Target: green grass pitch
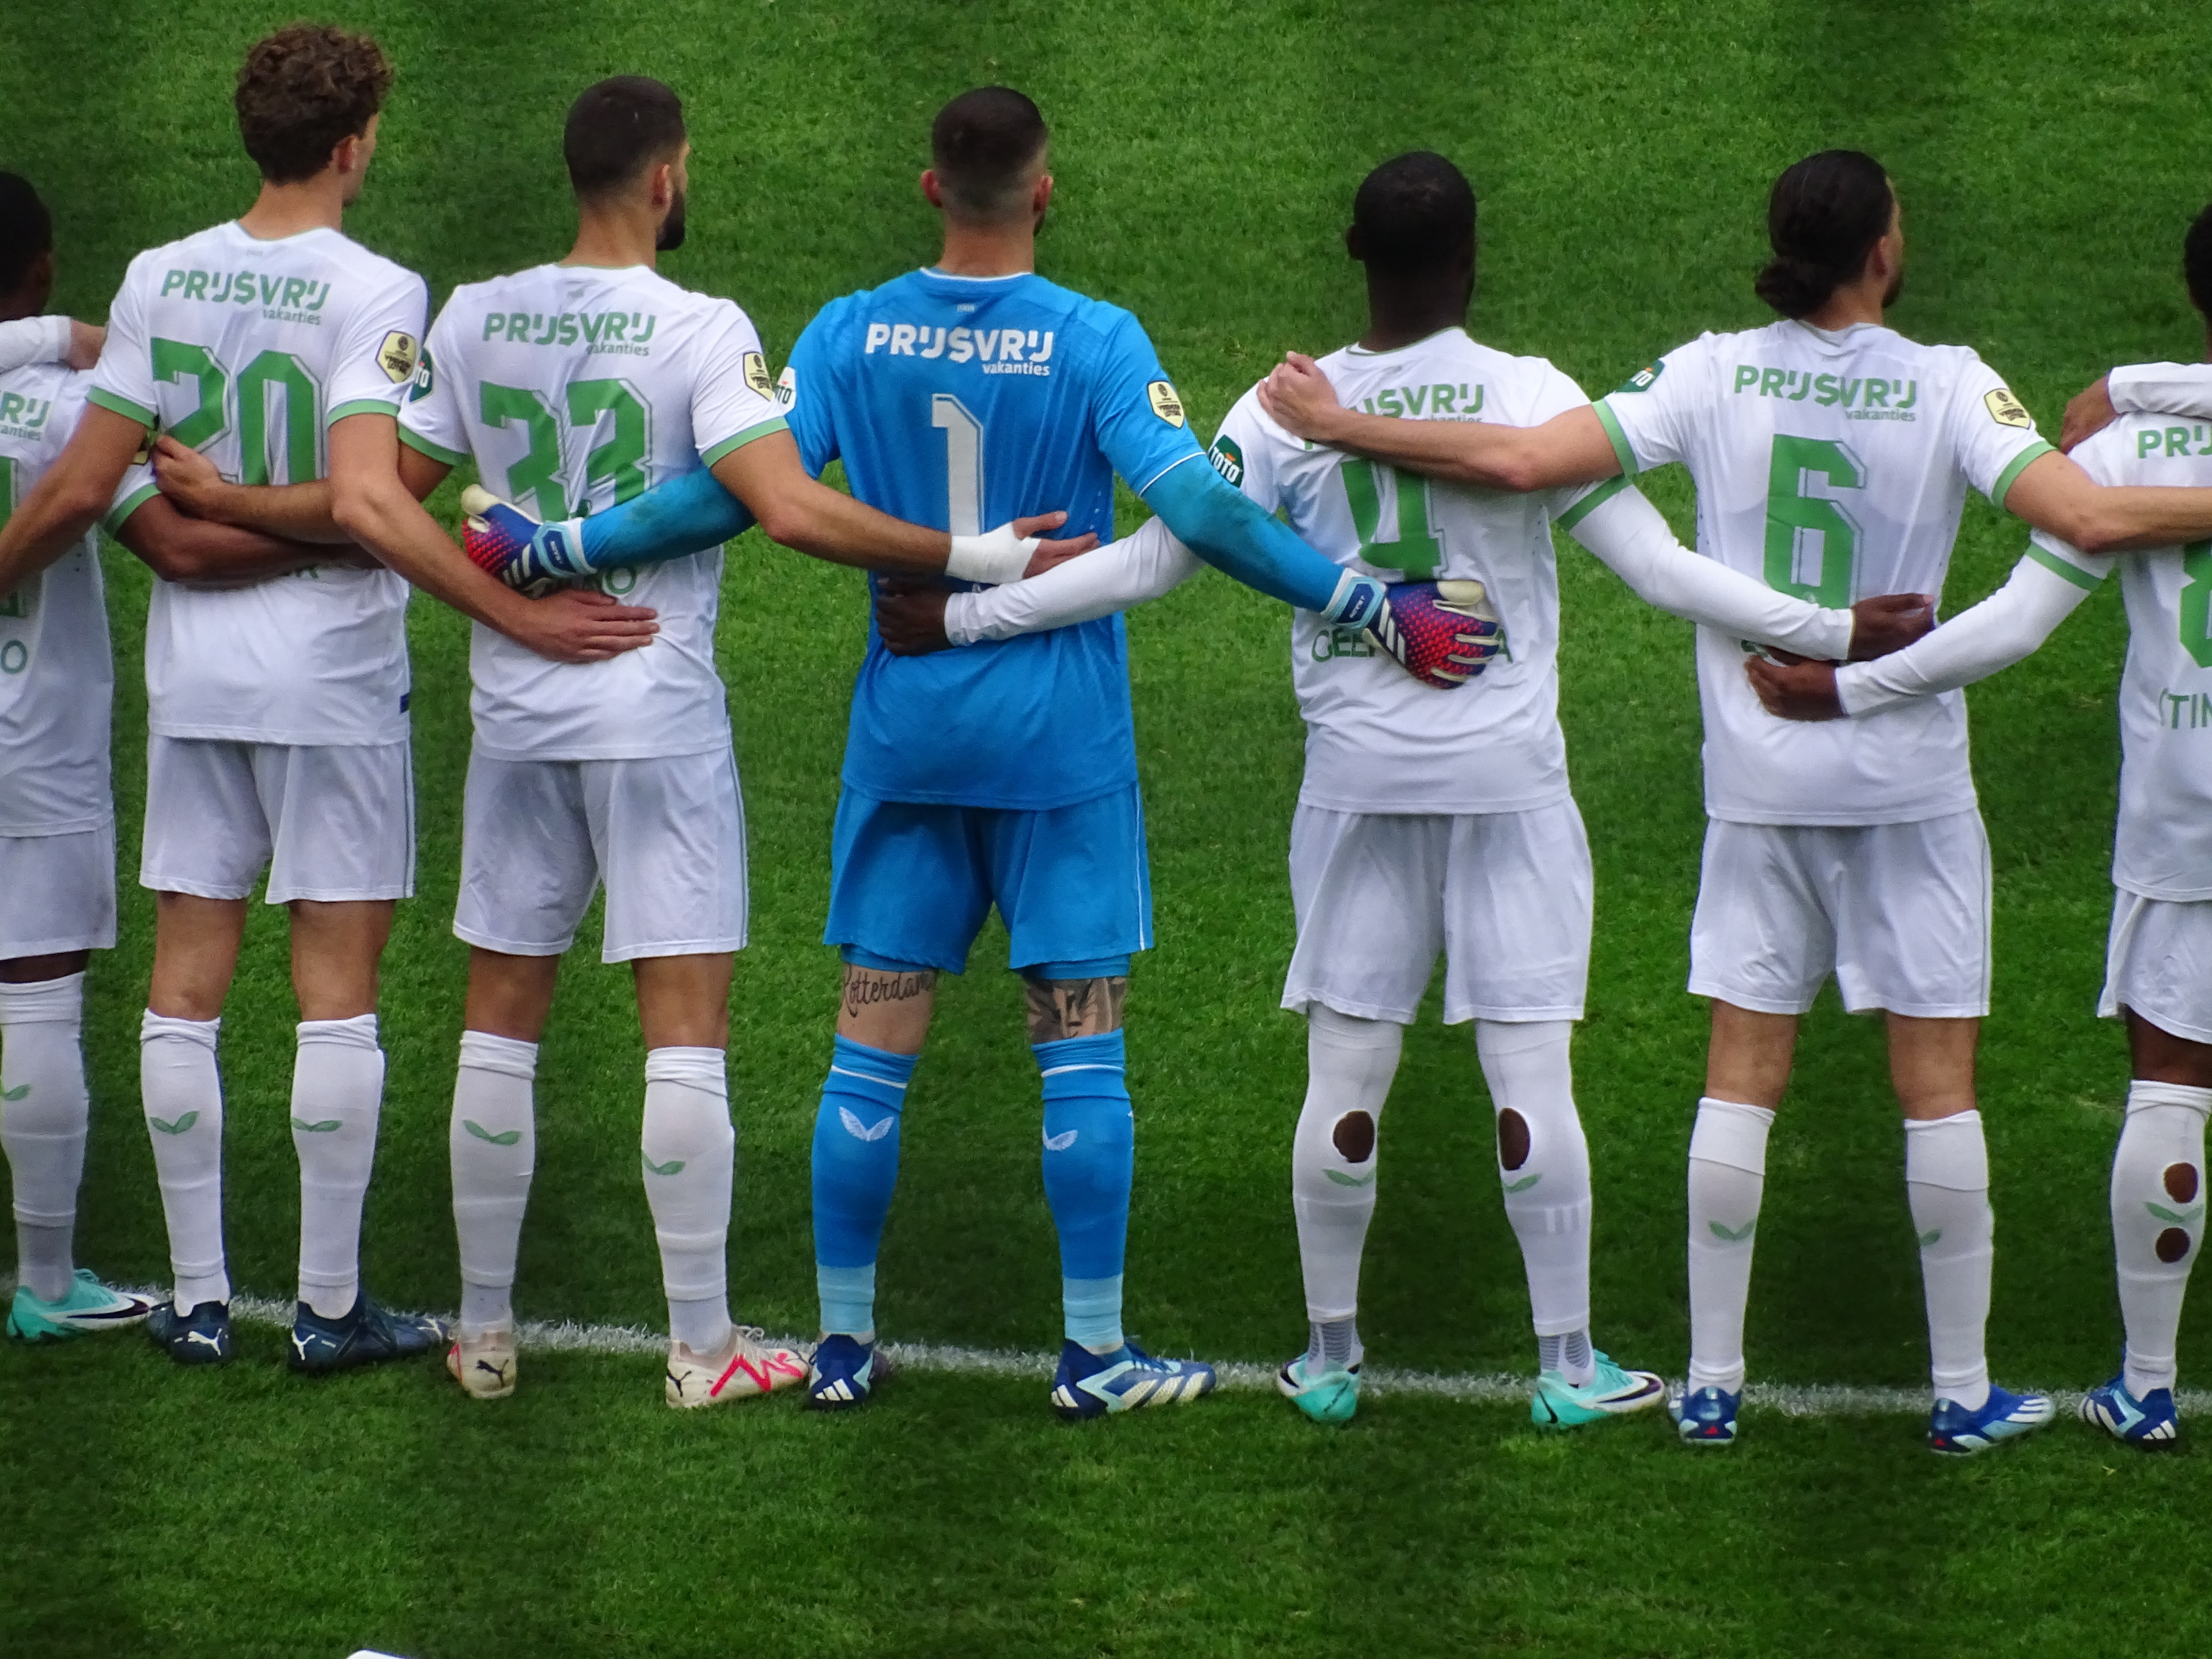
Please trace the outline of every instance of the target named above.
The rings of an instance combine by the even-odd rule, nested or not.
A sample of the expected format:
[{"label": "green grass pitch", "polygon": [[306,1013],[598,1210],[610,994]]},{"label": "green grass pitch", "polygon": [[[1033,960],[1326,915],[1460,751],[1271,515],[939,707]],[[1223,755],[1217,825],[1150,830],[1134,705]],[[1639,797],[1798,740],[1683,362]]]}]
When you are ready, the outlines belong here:
[{"label": "green grass pitch", "polygon": [[[2205,1635],[2212,1565],[2189,1540],[2203,1504],[2193,1448],[2153,1460],[2070,1425],[1967,1465],[1940,1463],[1905,1417],[1751,1419],[1746,1443],[1710,1462],[1674,1448],[1662,1421],[1541,1439],[1507,1407],[1386,1397],[1324,1433],[1255,1394],[1075,1431],[1030,1382],[915,1375],[851,1421],[807,1417],[787,1401],[680,1417],[660,1405],[652,1361],[526,1353],[525,1388],[489,1410],[424,1366],[316,1385],[279,1370],[279,1338],[245,1332],[239,1362],[219,1374],[178,1373],[131,1340],[0,1352],[0,1650],[21,1655],[2052,1654],[2186,1650]],[[937,105],[970,84],[1004,79],[1036,95],[1054,128],[1060,193],[1039,251],[1054,278],[1134,309],[1206,432],[1283,349],[1329,349],[1357,331],[1361,291],[1336,240],[1358,178],[1383,157],[1434,148],[1468,170],[1483,200],[1483,337],[1551,357],[1594,392],[1707,328],[1765,321],[1750,276],[1766,186],[1796,156],[1834,143],[1870,149],[1896,176],[1907,214],[1911,284],[1893,316],[1920,339],[1972,343],[2008,376],[2049,433],[2067,395],[2115,361],[2195,356],[2202,339],[2178,281],[2179,235],[2209,193],[2201,73],[2212,14],[2174,4],[355,0],[337,10],[378,33],[401,67],[383,145],[349,229],[434,288],[559,256],[570,230],[558,125],[568,100],[605,74],[652,73],[689,100],[695,150],[690,243],[664,266],[675,280],[738,297],[780,360],[811,310],[936,248],[914,180]],[[1132,1326],[1154,1347],[1279,1359],[1304,1338],[1288,1201],[1302,1028],[1274,1006],[1291,941],[1287,819],[1301,763],[1280,611],[1217,575],[1131,617],[1161,945],[1138,971],[1129,1019],[1141,1127],[1130,1268]],[[2002,1227],[1991,1358],[2012,1382],[2081,1388],[2109,1371],[2118,1342],[2104,1191],[2126,1064],[2118,1031],[2094,1019],[2107,889],[2123,622],[2102,592],[2033,663],[1972,693],[1977,777],[1995,846],[1997,977],[1982,1074]],[[1601,1197],[1594,1294],[1599,1340],[1626,1360],[1678,1371],[1686,1347],[1681,1161],[1701,1077],[1704,1010],[1681,991],[1701,829],[1688,627],[1644,609],[1571,548],[1564,555],[1564,717],[1599,872],[1591,1013],[1576,1048]],[[864,625],[858,582],[757,537],[732,549],[721,631],[751,817],[755,942],[739,961],[731,1042],[741,1149],[732,1285],[742,1318],[804,1332],[812,1321],[807,1146],[837,969],[820,943],[836,757]],[[235,214],[251,199],[228,92],[244,47],[300,8],[264,1],[0,8],[0,164],[29,174],[56,208],[63,279],[57,303],[95,319],[136,250]],[[909,1112],[881,1306],[895,1337],[1042,1349],[1054,1340],[1056,1270],[1036,1164],[1034,1073],[1000,934],[950,983]],[[1925,1376],[1896,1118],[1873,1024],[1818,1010],[1778,1127],[1749,1325],[1757,1379],[1915,1387]],[[402,908],[382,997],[392,1068],[366,1252],[373,1284],[399,1305],[451,1306],[445,1127],[465,955],[449,933],[467,735],[463,629],[433,602],[414,609],[419,896]],[[1479,1371],[1530,1362],[1519,1262],[1497,1198],[1479,1073],[1432,1007],[1407,1045],[1362,1328],[1377,1363]],[[652,1234],[637,1183],[638,1042],[627,976],[572,957],[544,1049],[539,1164],[518,1300],[525,1316],[651,1324],[661,1317]],[[96,962],[88,1042],[96,1109],[81,1253],[106,1273],[153,1283],[167,1249],[135,1097],[152,908],[134,876],[144,747],[139,657],[148,577],[111,563],[125,928]],[[257,913],[228,1019],[229,1245],[242,1286],[289,1290],[296,1185],[283,1112],[293,1014],[280,916]],[[1993,588],[2021,532],[1970,506],[1948,593],[1952,611]],[[2185,1330],[2185,1375],[2212,1361],[2201,1318]],[[1686,527],[1686,483],[1662,476],[1654,494]]]}]

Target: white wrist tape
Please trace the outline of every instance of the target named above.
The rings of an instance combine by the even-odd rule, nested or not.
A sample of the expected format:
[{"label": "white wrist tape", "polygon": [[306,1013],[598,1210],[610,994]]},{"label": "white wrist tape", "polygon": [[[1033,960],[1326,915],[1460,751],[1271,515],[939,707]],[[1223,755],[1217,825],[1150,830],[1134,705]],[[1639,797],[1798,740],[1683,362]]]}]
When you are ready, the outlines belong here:
[{"label": "white wrist tape", "polygon": [[1016,537],[1010,522],[978,536],[953,535],[945,574],[958,580],[995,585],[1021,580],[1037,544],[1037,538]]}]

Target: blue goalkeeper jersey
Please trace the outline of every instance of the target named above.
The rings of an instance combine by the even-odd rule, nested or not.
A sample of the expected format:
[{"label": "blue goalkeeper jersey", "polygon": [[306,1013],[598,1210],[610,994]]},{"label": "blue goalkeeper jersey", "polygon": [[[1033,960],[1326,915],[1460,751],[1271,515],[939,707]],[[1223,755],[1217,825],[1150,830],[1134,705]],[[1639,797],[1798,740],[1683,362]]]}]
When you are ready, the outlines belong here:
[{"label": "blue goalkeeper jersey", "polygon": [[[890,515],[957,533],[977,533],[1018,516],[1066,509],[1064,536],[1114,537],[1114,477],[1117,472],[1140,495],[1170,468],[1203,457],[1146,332],[1130,313],[1031,275],[966,279],[922,270],[831,302],[804,330],[783,376],[781,401],[811,473],[842,459],[853,495]],[[854,687],[843,783],[880,799],[1036,810],[1072,805],[1134,783],[1136,772],[1124,630],[1119,616],[922,657],[896,658],[884,650],[872,617],[867,652]]]}]

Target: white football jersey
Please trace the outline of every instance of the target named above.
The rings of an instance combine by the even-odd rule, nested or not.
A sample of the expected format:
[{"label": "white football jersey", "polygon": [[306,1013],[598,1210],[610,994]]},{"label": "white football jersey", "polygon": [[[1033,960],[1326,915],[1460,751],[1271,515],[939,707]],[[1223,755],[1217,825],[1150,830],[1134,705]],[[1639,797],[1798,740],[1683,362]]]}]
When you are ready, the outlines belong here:
[{"label": "white football jersey", "polygon": [[[1480,580],[1504,626],[1506,649],[1468,687],[1445,691],[1418,683],[1352,628],[1330,626],[1311,611],[1293,613],[1292,678],[1309,733],[1301,804],[1352,812],[1453,814],[1529,811],[1569,796],[1564,739],[1557,718],[1558,580],[1551,523],[1607,485],[1521,495],[1437,481],[1295,438],[1261,409],[1255,389],[1231,409],[1209,455],[1218,471],[1268,512],[1285,507],[1293,530],[1338,564],[1391,580]],[[1504,355],[1453,327],[1389,352],[1346,347],[1320,362],[1346,405],[1411,419],[1463,419],[1534,426],[1589,401],[1574,382],[1544,359]]]},{"label": "white football jersey", "polygon": [[[784,427],[754,325],[733,302],[686,291],[644,266],[614,269],[550,264],[455,289],[433,327],[420,383],[402,415],[403,441],[447,463],[473,456],[487,489],[547,520],[568,518],[615,504]],[[723,554],[718,550],[605,574],[599,583],[611,595],[658,612],[659,632],[652,645],[595,664],[556,664],[478,624],[471,654],[477,747],[489,757],[510,760],[634,758],[702,752],[728,742],[728,709],[713,654]]]},{"label": "white football jersey", "polygon": [[[0,837],[60,834],[100,828],[112,818],[109,744],[113,673],[95,530],[15,592],[0,596]],[[0,375],[0,523],[9,515],[62,452],[76,427],[90,377],[55,364],[39,364]]]},{"label": "white football jersey", "polygon": [[[353,413],[396,414],[415,372],[428,302],[423,280],[329,228],[261,240],[231,222],[137,256],[115,297],[89,399],[204,453],[228,480],[249,484],[301,483],[327,476],[327,428]],[[395,573],[331,564],[233,590],[204,590],[157,581],[149,609],[146,660],[150,730],[161,735],[298,744],[372,744],[404,738],[409,676],[404,622],[410,586]],[[111,522],[125,520],[136,500],[118,509]]]},{"label": "white football jersey", "polygon": [[[1968,484],[2000,503],[2017,473],[2047,449],[2027,410],[1971,349],[1918,344],[1885,327],[1863,324],[1833,333],[1787,320],[1738,334],[1700,336],[1645,369],[1596,405],[1628,475],[1675,461],[1688,467],[1697,487],[1698,550],[1778,589],[1832,608],[1888,592],[1941,594]],[[1743,673],[1744,644],[1704,627],[1698,636],[1706,810],[1712,817],[1746,823],[1841,825],[1917,821],[1974,807],[1964,697],[1955,690],[1856,720],[1806,725],[1767,715]]]},{"label": "white football jersey", "polygon": [[[2100,584],[2117,566],[2130,629],[2128,653],[2118,695],[2123,757],[2112,872],[2116,887],[2150,898],[2170,901],[2212,900],[2212,541],[2112,557],[2092,557],[2039,531],[2031,556],[2087,587]],[[2212,421],[2134,414],[2123,416],[2073,451],[2073,459],[2102,485],[2212,486]]]}]

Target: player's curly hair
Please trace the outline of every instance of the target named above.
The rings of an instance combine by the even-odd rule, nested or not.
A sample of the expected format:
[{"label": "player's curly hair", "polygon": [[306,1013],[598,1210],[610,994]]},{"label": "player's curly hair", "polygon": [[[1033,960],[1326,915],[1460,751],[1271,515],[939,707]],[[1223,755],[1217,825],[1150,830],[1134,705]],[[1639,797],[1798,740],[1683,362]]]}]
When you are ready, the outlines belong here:
[{"label": "player's curly hair", "polygon": [[327,167],[334,147],[348,137],[362,135],[380,109],[392,83],[393,69],[379,45],[368,35],[325,25],[296,22],[277,30],[251,48],[238,76],[234,100],[244,146],[269,183],[284,184],[311,178]]},{"label": "player's curly hair", "polygon": [[1778,178],[1770,197],[1768,229],[1774,258],[1759,272],[1753,285],[1758,296],[1785,317],[1800,319],[1820,309],[1838,289],[1859,276],[1873,247],[1889,229],[1896,202],[1886,170],[1873,157],[1855,150],[1832,149],[1800,160]]},{"label": "player's curly hair", "polygon": [[1378,166],[1364,179],[1356,193],[1346,249],[1370,270],[1388,276],[1411,276],[1446,270],[1472,249],[1476,234],[1477,202],[1470,184],[1457,167],[1443,155],[1425,151],[1403,154]]},{"label": "player's curly hair", "polygon": [[0,172],[0,295],[13,295],[22,284],[40,256],[52,250],[52,216],[33,185],[15,173]]}]

